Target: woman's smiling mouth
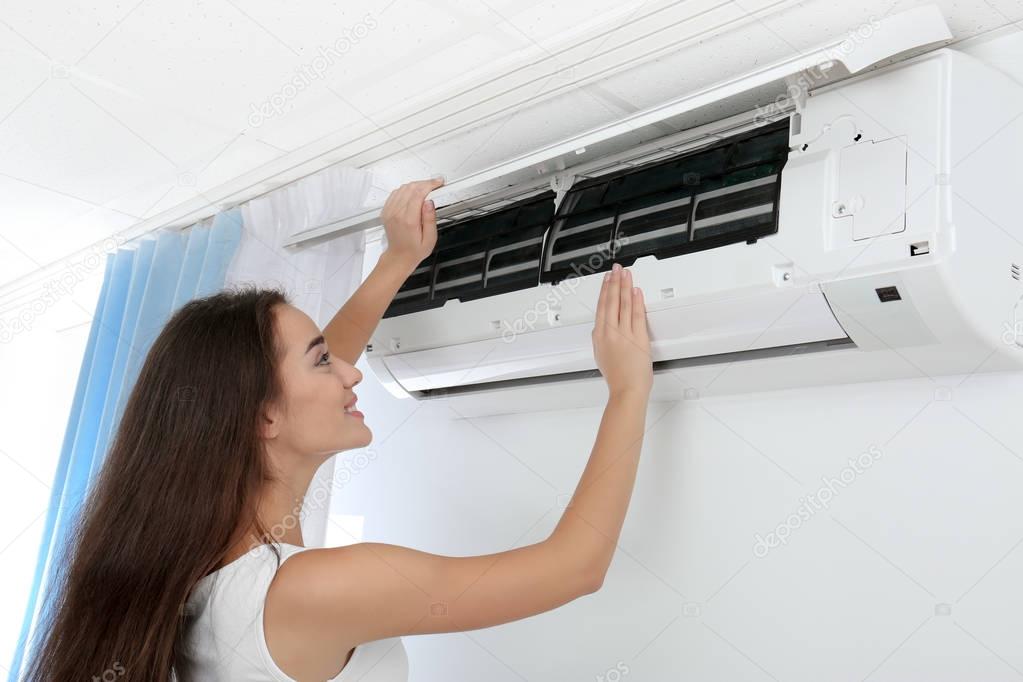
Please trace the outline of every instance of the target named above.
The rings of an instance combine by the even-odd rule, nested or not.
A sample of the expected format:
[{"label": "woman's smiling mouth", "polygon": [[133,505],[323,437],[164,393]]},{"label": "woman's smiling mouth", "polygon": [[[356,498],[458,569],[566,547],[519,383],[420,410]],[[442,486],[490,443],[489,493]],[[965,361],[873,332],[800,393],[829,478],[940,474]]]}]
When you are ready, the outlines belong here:
[{"label": "woman's smiling mouth", "polygon": [[344,406],[344,414],[362,419],[364,417],[363,413],[359,411],[354,409],[354,407],[357,401],[357,396],[353,396],[352,400],[348,404]]}]

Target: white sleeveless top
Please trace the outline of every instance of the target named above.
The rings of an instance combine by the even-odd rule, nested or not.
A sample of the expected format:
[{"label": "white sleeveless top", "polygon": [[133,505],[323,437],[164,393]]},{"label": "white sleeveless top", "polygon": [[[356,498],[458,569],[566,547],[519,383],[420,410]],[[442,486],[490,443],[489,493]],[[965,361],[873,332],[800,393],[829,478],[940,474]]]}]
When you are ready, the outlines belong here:
[{"label": "white sleeveless top", "polygon": [[[265,597],[277,569],[276,558],[269,544],[254,548],[244,555],[201,579],[184,607],[185,620],[184,645],[189,655],[189,679],[199,682],[296,682],[276,665],[267,648],[263,627],[263,616]],[[341,672],[328,682],[408,682],[408,660],[401,638],[396,637],[364,643],[357,646]],[[282,563],[292,555],[310,548],[278,542]]]}]

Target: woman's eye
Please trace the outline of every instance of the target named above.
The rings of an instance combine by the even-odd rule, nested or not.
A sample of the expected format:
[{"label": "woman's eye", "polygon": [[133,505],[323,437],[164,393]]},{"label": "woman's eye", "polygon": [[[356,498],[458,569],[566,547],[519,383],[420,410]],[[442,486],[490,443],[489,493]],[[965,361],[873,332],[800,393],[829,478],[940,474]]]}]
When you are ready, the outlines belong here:
[{"label": "woman's eye", "polygon": [[329,359],[329,351],[324,353],[320,356],[320,360],[317,362],[317,366],[324,364],[330,364]]}]

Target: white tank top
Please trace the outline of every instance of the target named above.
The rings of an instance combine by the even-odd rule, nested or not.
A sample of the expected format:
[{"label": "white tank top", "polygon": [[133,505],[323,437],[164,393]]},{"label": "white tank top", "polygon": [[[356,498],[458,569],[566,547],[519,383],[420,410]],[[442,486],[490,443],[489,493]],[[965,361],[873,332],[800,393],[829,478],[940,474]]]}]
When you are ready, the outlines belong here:
[{"label": "white tank top", "polygon": [[[296,682],[276,665],[267,648],[263,627],[263,616],[265,597],[277,569],[276,558],[269,545],[261,545],[200,580],[184,608],[185,620],[184,645],[189,657],[189,679],[199,682],[227,681],[234,682]],[[357,646],[341,672],[328,682],[408,682],[408,660],[401,638],[396,637],[364,643]],[[310,548],[278,542],[282,565],[290,556]]]}]

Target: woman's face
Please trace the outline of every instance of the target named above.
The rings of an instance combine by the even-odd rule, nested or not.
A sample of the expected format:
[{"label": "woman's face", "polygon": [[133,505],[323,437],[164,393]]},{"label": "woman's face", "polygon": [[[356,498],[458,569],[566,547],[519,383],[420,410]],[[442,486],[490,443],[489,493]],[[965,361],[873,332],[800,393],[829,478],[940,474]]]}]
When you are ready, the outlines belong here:
[{"label": "woman's face", "polygon": [[275,446],[303,455],[329,455],[344,450],[366,446],[371,442],[372,433],[361,416],[346,413],[345,406],[354,407],[355,394],[352,388],[362,380],[362,373],[352,365],[330,354],[319,329],[309,316],[291,305],[278,305],[276,309],[277,332],[284,351],[280,366],[284,394],[282,403],[269,411],[271,418],[266,434],[274,440]]}]

